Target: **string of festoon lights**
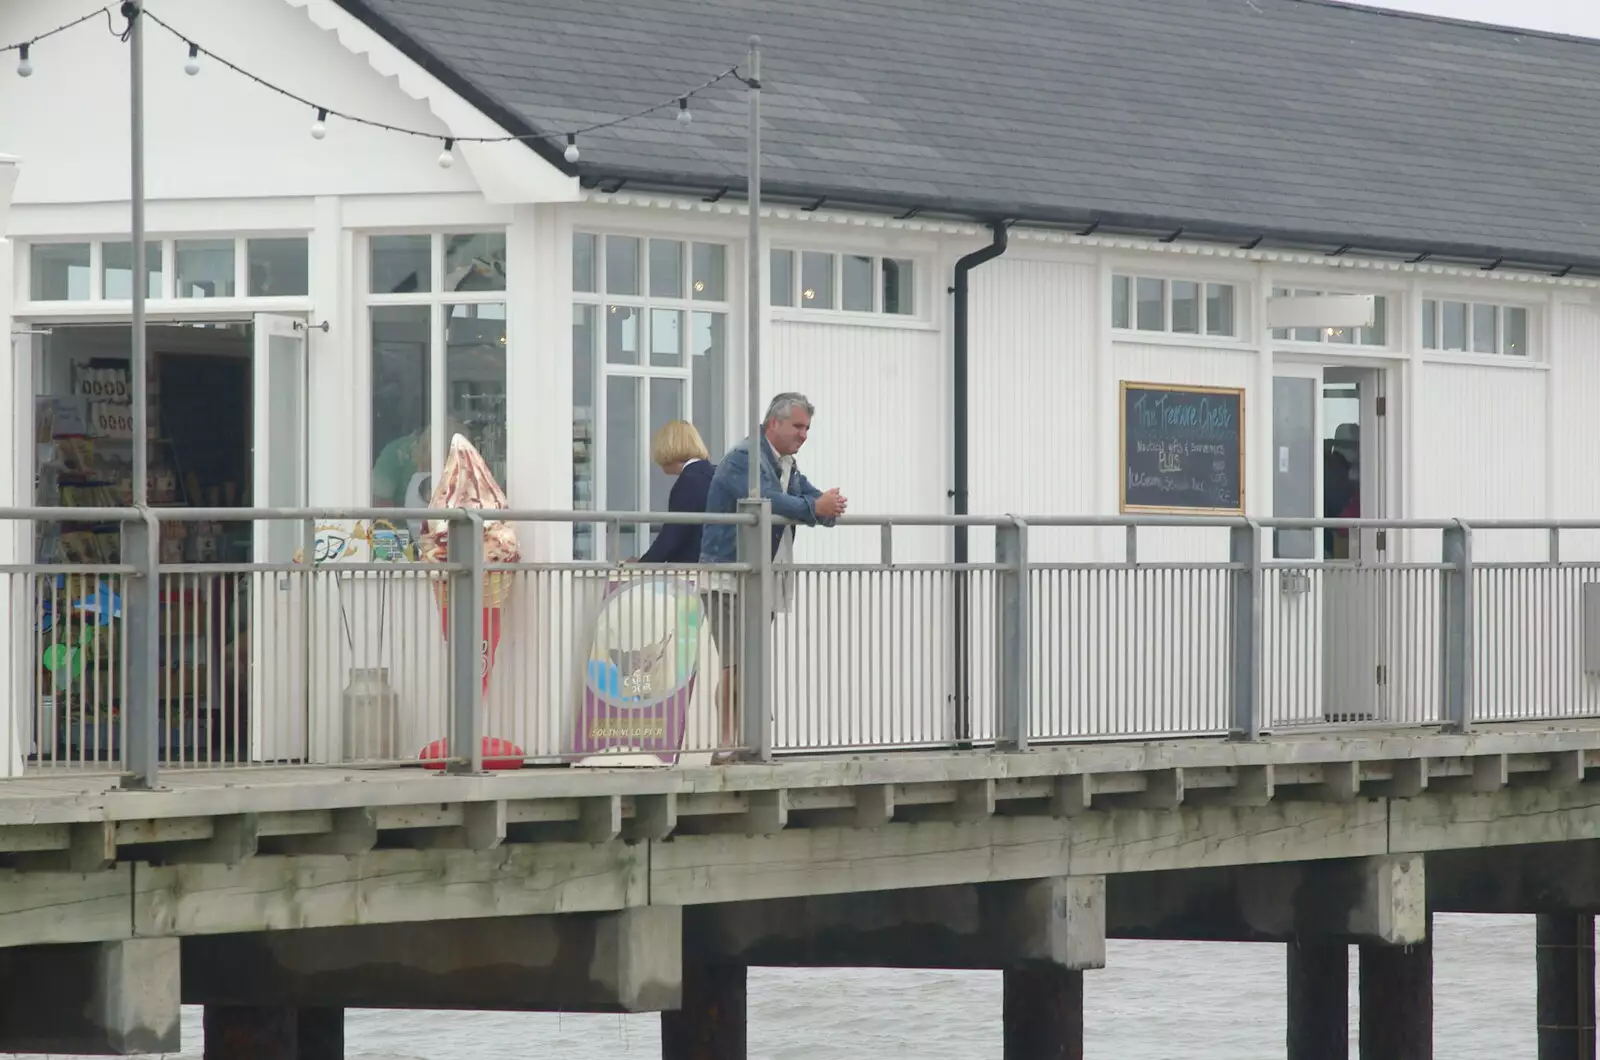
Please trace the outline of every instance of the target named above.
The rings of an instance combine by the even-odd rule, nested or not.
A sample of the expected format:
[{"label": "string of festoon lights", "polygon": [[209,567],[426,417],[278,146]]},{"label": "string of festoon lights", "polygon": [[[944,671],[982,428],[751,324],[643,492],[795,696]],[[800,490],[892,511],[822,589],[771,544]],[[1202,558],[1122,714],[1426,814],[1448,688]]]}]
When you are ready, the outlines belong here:
[{"label": "string of festoon lights", "polygon": [[274,93],[308,108],[314,115],[309,134],[320,141],[327,136],[330,118],[403,135],[439,141],[444,145],[437,162],[443,169],[454,165],[454,147],[464,143],[497,143],[565,140],[564,158],[569,164],[580,161],[579,137],[676,107],[676,119],[682,126],[692,123],[691,99],[725,80],[735,80],[748,87],[756,87],[754,80],[744,76],[736,64],[697,85],[641,109],[603,121],[556,132],[492,136],[442,136],[436,132],[406,127],[357,115],[311,99],[274,83],[205,47],[146,8],[125,4],[111,4],[23,41],[0,47],[0,53],[17,52],[17,75],[26,78],[34,74],[34,45],[105,15],[111,33],[126,42],[129,31],[117,28],[111,20],[117,10],[130,19],[135,12],[182,42],[188,50],[183,70],[192,77],[202,72],[202,56]]}]

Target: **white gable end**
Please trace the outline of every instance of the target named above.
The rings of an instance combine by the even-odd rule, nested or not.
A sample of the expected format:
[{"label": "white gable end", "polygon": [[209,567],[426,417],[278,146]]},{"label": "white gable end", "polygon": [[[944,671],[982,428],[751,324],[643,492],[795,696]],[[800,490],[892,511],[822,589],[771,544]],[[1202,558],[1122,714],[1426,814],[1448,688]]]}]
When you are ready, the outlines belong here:
[{"label": "white gable end", "polygon": [[[429,133],[426,138],[377,129],[330,117],[324,140],[311,137],[315,111],[203,56],[197,76],[185,73],[187,49],[173,34],[153,23],[145,26],[146,194],[153,201],[317,196],[481,192],[494,202],[560,201],[577,197],[577,185],[522,144],[457,145],[449,170],[437,163],[446,138],[505,132],[331,2],[320,0],[155,0],[146,10],[218,55],[302,98],[378,122]],[[125,201],[128,197],[128,47],[98,18],[34,45],[32,77],[19,77],[9,61],[0,68],[0,144],[23,161],[15,195],[18,205]],[[10,0],[0,7],[0,41],[22,41],[96,8],[91,0]]]}]

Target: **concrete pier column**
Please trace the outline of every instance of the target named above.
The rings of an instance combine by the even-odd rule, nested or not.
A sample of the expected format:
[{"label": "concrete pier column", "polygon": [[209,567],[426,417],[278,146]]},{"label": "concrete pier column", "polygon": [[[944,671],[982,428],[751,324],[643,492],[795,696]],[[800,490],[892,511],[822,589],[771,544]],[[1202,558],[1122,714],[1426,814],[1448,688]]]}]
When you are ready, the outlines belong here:
[{"label": "concrete pier column", "polygon": [[723,963],[711,964],[687,963],[683,969],[681,1007],[676,1011],[663,1011],[661,1015],[662,1060],[747,1060],[747,967],[741,964]]},{"label": "concrete pier column", "polygon": [[1047,962],[1004,969],[1003,976],[1003,1060],[1083,1060],[1083,972]]},{"label": "concrete pier column", "polygon": [[77,1055],[115,1055],[174,1052],[181,1047],[180,993],[180,951],[178,940],[157,938],[109,942],[0,948],[0,1055],[14,1052]]},{"label": "concrete pier column", "polygon": [[1345,941],[1307,936],[1287,943],[1287,1060],[1349,1060],[1348,980],[1349,966],[1349,946]]},{"label": "concrete pier column", "polygon": [[1360,1007],[1359,1022],[1359,1047],[1361,1060],[1431,1060],[1433,1053],[1432,942],[1431,937],[1423,941],[1404,946],[1360,945],[1359,974]]},{"label": "concrete pier column", "polygon": [[1595,926],[1593,914],[1538,914],[1536,921],[1538,1060],[1596,1060],[1595,1007]]}]

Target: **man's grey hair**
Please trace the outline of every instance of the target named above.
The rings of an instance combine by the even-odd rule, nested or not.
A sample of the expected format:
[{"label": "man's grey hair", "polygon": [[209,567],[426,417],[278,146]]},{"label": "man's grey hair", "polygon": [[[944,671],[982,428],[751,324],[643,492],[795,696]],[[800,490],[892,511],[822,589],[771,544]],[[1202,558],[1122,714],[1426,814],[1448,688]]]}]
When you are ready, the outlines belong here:
[{"label": "man's grey hair", "polygon": [[795,410],[800,409],[808,416],[813,416],[816,410],[804,394],[796,392],[783,392],[771,399],[762,423],[769,423],[776,419],[786,421],[791,419]]}]

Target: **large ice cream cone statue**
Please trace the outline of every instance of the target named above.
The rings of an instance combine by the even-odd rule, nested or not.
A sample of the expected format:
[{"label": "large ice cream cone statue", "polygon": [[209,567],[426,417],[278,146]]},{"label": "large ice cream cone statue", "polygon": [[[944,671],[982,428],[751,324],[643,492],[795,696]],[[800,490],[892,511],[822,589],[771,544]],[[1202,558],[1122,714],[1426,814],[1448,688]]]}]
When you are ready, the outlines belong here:
[{"label": "large ice cream cone statue", "polygon": [[[430,500],[429,508],[454,509],[505,510],[509,507],[504,493],[476,448],[461,434],[454,435],[442,474]],[[489,571],[484,575],[481,667],[483,695],[487,694],[501,633],[501,615],[512,590],[512,574],[502,571]],[[520,547],[512,524],[498,520],[484,520],[484,560],[486,564],[507,564],[520,562]],[[429,522],[422,536],[420,551],[424,562],[447,562],[450,525],[447,521]],[[449,637],[449,579],[443,576],[433,579],[433,588],[439,608],[444,636]]]}]

